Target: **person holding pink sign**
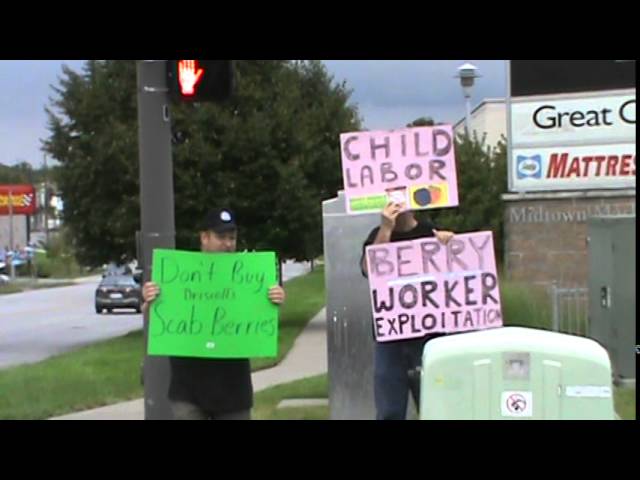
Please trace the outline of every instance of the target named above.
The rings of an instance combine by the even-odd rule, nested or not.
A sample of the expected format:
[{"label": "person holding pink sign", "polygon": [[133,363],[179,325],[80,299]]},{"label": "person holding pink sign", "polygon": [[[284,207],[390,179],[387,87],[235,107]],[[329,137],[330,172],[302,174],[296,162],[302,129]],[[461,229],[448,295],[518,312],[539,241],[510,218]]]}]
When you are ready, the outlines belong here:
[{"label": "person holding pink sign", "polygon": [[[408,394],[412,394],[418,407],[419,392],[416,385],[410,377],[410,372],[415,371],[420,365],[425,342],[445,334],[432,334],[420,338],[389,342],[376,342],[374,356],[374,395],[377,420],[404,420],[406,417]],[[372,230],[363,244],[361,262],[363,276],[368,277],[367,264],[365,253],[366,247],[370,245],[411,240],[435,236],[441,243],[446,244],[453,238],[454,232],[441,230],[428,220],[419,221],[412,210],[406,210],[404,204],[391,201],[383,208],[380,225]]]}]

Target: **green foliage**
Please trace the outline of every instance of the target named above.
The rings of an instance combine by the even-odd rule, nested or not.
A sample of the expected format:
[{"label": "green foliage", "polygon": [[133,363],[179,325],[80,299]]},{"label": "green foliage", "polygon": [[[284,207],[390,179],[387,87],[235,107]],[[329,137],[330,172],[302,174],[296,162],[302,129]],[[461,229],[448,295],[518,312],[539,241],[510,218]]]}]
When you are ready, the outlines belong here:
[{"label": "green foliage", "polygon": [[48,170],[44,168],[34,168],[31,163],[21,162],[12,166],[0,164],[0,184],[34,184],[43,183],[47,177],[53,178],[58,168],[57,166],[49,167]]},{"label": "green foliage", "polygon": [[36,178],[35,171],[29,163],[25,162],[20,162],[19,164],[12,166],[4,165],[0,162],[0,184],[27,184],[36,181],[35,176]]},{"label": "green foliage", "polygon": [[44,145],[47,152],[61,163],[55,175],[59,190],[65,202],[63,220],[73,234],[75,251],[80,262],[94,266],[119,258],[124,253],[131,255],[135,252],[135,233],[139,225],[137,131],[136,125],[137,113],[135,90],[135,63],[131,61],[88,61],[80,74],[64,66],[59,87],[53,87],[58,97],[51,100],[51,108],[47,109],[50,134]]},{"label": "green foliage", "polygon": [[36,261],[33,267],[36,273],[38,278],[73,278],[81,276],[87,273],[83,269],[77,262],[73,256],[69,254],[62,254],[56,257],[38,253],[36,256]]},{"label": "green foliage", "polygon": [[[238,88],[235,97],[222,104],[179,104],[172,107],[172,129],[185,139],[173,148],[176,243],[178,248],[198,248],[197,222],[211,206],[225,204],[236,210],[240,225],[240,248],[277,250],[281,258],[310,259],[321,253],[321,202],[335,195],[341,184],[341,173],[338,137],[341,132],[360,129],[356,108],[348,104],[350,92],[344,84],[336,84],[319,61],[300,62],[258,60],[237,62]],[[139,228],[137,120],[135,61],[89,61],[80,74],[65,67],[49,111],[50,136],[45,143],[46,150],[61,163],[55,177],[65,202],[64,220],[73,233],[78,258],[91,266],[118,259],[122,254],[135,257],[135,233]]]},{"label": "green foliage", "polygon": [[505,326],[517,326],[548,330],[552,329],[551,301],[548,293],[544,288],[506,280],[504,275],[500,275],[499,285],[501,296],[501,304],[504,323]]},{"label": "green foliage", "polygon": [[72,237],[69,228],[66,226],[59,231],[51,233],[48,241],[43,242],[42,246],[46,253],[37,252],[32,266],[38,278],[74,278],[87,273],[77,262],[74,250],[72,244]]},{"label": "green foliage", "polygon": [[[496,146],[486,146],[484,137],[479,139],[475,133],[472,137],[467,134],[456,136],[455,147],[459,200],[459,207],[453,208],[418,212],[418,217],[427,217],[443,229],[461,233],[486,230],[493,231],[497,263],[501,265],[503,248],[502,244],[503,232],[504,207],[501,195],[507,191],[507,157],[506,138]],[[420,117],[407,125],[407,127],[433,126],[437,123],[430,117]]]},{"label": "green foliage", "polygon": [[430,117],[420,117],[407,125],[408,128],[415,127],[423,127],[428,126],[426,127],[434,126],[435,124],[434,120]]},{"label": "green foliage", "polygon": [[455,143],[458,186],[459,192],[459,206],[455,208],[429,211],[419,213],[430,218],[443,229],[450,230],[459,233],[488,230],[493,231],[496,254],[496,260],[500,265],[503,255],[504,203],[500,196],[507,191],[507,174],[506,170],[507,154],[506,144],[502,141],[494,148],[488,148],[485,144],[483,139],[479,139],[475,136],[458,136]]}]

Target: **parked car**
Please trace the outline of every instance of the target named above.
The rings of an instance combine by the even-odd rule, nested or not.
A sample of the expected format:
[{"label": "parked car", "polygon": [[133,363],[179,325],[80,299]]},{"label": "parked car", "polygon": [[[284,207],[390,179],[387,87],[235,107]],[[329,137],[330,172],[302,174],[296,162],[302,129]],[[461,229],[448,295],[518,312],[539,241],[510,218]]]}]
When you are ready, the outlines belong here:
[{"label": "parked car", "polygon": [[139,284],[135,281],[132,275],[109,275],[103,278],[96,290],[95,295],[95,305],[96,313],[101,313],[105,310],[110,313],[117,308],[122,308],[135,309],[137,313],[141,312],[142,299],[141,288]]}]

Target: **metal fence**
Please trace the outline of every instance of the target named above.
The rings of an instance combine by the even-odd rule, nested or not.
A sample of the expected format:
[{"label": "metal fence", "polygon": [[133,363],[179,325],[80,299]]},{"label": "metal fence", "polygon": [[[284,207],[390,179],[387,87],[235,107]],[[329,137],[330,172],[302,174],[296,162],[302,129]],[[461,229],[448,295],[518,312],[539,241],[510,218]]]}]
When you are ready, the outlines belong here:
[{"label": "metal fence", "polygon": [[588,288],[561,288],[552,284],[550,288],[550,292],[552,304],[552,326],[554,331],[569,334],[583,336],[588,336],[589,323],[588,322]]}]

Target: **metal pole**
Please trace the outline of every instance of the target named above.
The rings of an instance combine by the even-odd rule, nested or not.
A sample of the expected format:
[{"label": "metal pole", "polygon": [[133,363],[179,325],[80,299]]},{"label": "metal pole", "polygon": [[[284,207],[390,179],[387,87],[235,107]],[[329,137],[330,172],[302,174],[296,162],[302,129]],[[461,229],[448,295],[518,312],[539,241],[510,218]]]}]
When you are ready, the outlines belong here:
[{"label": "metal pole", "polygon": [[25,224],[26,228],[26,233],[27,245],[31,243],[31,223],[32,215],[28,214],[30,215],[25,215],[25,220],[26,220]]},{"label": "metal pole", "polygon": [[470,96],[466,94],[465,98],[466,102],[466,117],[465,121],[467,133],[468,136],[471,136],[471,105]]},{"label": "metal pole", "polygon": [[[154,248],[175,248],[175,234],[171,135],[168,91],[166,81],[167,60],[137,60],[137,90],[139,133],[139,166],[141,217],[143,283],[151,279],[152,253]],[[143,378],[145,397],[145,419],[153,420],[171,419],[172,415],[167,396],[170,373],[168,357],[145,356],[143,370]],[[149,316],[145,312],[144,317],[145,351],[147,347]]]},{"label": "metal pole", "polygon": [[512,124],[512,112],[511,83],[511,60],[506,60],[506,85],[507,89],[506,102],[507,126],[507,173],[508,185],[507,192],[513,192],[513,174],[512,159],[513,147]]},{"label": "metal pole", "polygon": [[48,217],[49,198],[48,193],[48,176],[47,161],[47,157],[44,153],[45,186],[44,193],[44,214],[45,232],[45,236],[47,247],[49,246],[49,238]]},{"label": "metal pole", "polygon": [[15,257],[14,244],[14,238],[13,211],[13,200],[12,191],[10,188],[8,194],[9,216],[9,248],[12,253],[10,259],[10,277],[12,281],[15,280],[15,268],[14,261]]}]

